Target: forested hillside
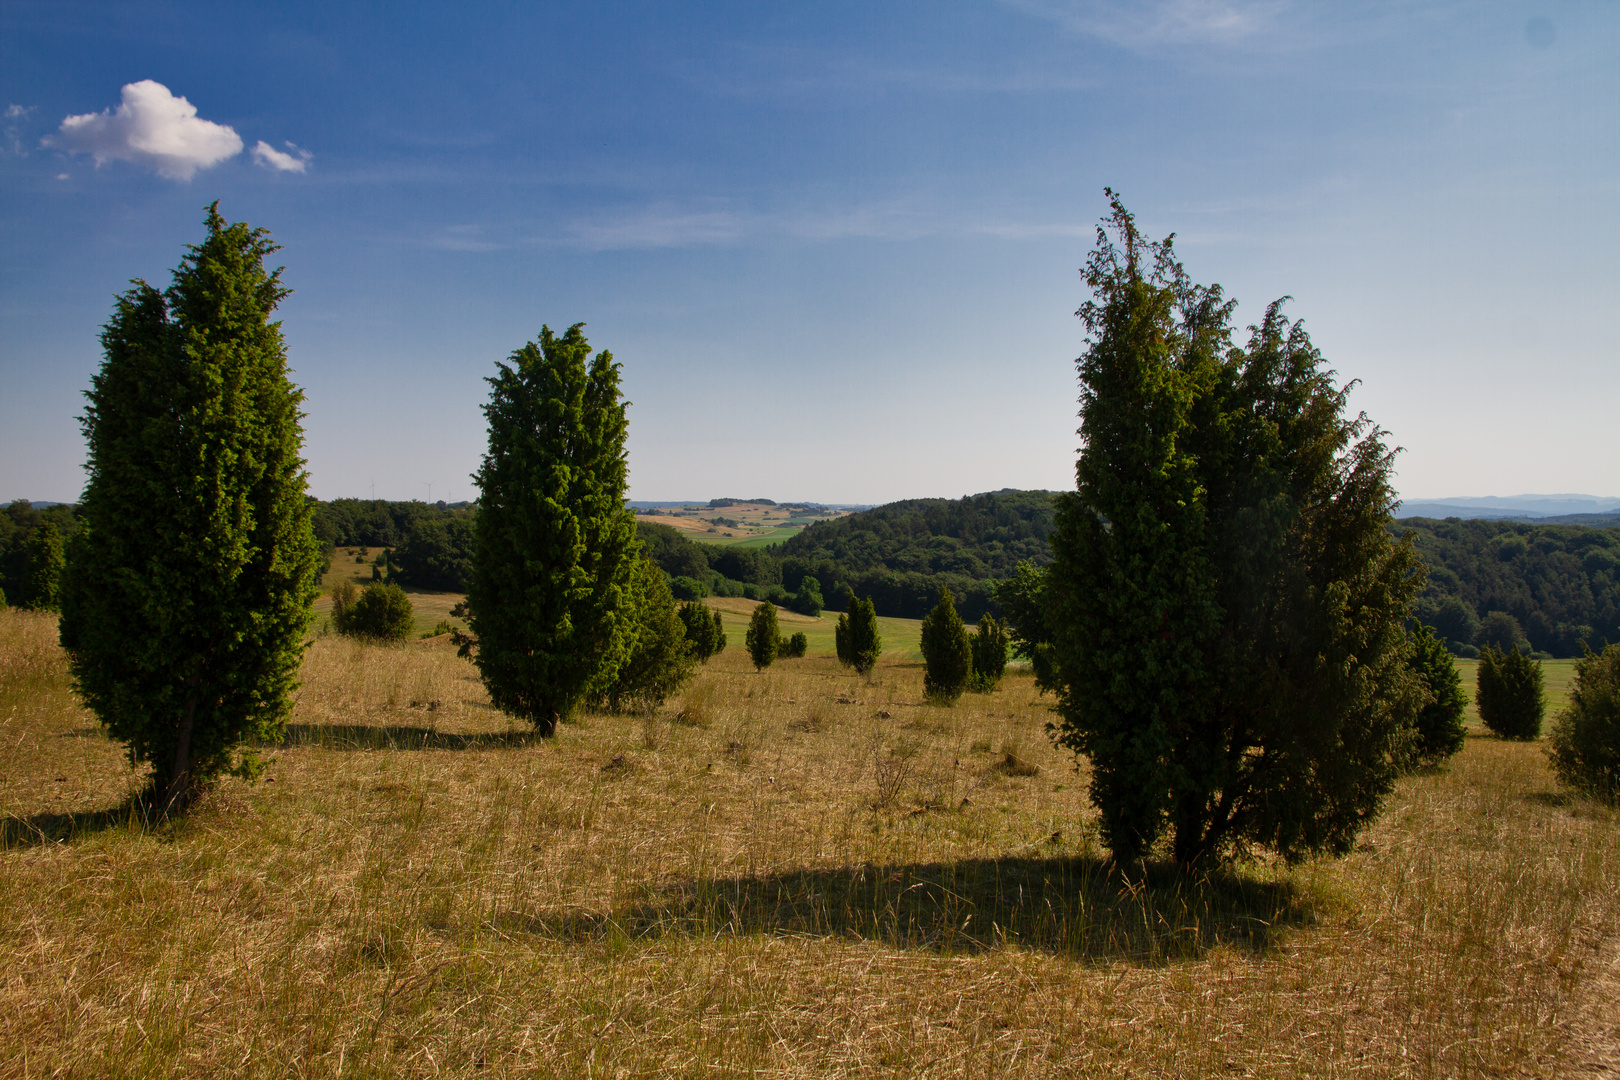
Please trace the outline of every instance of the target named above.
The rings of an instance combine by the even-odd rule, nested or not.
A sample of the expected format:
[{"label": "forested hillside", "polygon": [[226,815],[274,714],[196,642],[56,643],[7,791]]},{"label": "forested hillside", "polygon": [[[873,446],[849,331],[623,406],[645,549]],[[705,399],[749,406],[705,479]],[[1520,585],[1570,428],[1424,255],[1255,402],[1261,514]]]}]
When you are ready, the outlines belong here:
[{"label": "forested hillside", "polygon": [[330,547],[383,547],[392,549],[391,575],[402,583],[428,589],[463,591],[471,566],[475,509],[466,504],[426,503],[418,501],[391,502],[382,500],[339,499],[328,502],[314,501],[313,524],[317,537]]},{"label": "forested hillside", "polygon": [[951,588],[963,618],[972,620],[993,607],[994,582],[1011,575],[1020,560],[1048,564],[1053,498],[1052,492],[1003,490],[954,500],[936,499],[906,500],[811,525],[774,548],[748,549],[697,543],[667,526],[641,523],[640,536],[654,558],[677,582],[677,594],[696,586],[719,595],[743,595],[782,602],[803,592],[805,579],[812,576],[828,607],[841,611],[849,592],[873,599],[878,615],[921,618],[936,604],[942,585]]},{"label": "forested hillside", "polygon": [[[1391,525],[1398,534],[1409,535],[1430,569],[1428,586],[1418,603],[1416,616],[1439,629],[1456,651],[1466,655],[1492,631],[1487,623],[1496,623],[1496,631],[1517,629],[1516,636],[1536,650],[1559,658],[1582,655],[1582,640],[1599,649],[1604,641],[1620,642],[1620,529],[1505,521],[1412,518]],[[1502,613],[1513,620],[1511,625],[1492,613]]]}]

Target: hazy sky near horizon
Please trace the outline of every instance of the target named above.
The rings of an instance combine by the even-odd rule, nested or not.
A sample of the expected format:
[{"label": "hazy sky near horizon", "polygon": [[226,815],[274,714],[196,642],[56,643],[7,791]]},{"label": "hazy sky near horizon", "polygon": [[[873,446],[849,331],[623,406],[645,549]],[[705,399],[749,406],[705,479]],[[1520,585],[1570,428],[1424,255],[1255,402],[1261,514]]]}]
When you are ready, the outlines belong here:
[{"label": "hazy sky near horizon", "polygon": [[81,395],[101,358],[97,333],[131,277],[164,284],[216,198],[225,216],[271,229],[292,294],[280,309],[296,380],[307,391],[306,452],[315,495],[467,499],[484,442],[485,375],[542,327],[575,323],[624,365],[633,499],[764,497],[869,503],[1015,487],[1072,488],[1083,263],[1112,185],[1153,237],[1171,232],[1193,278],[1225,285],[1246,325],[1282,294],[1366,412],[1402,447],[1396,485],[1407,498],[1549,492],[1620,494],[1620,354],[1612,328],[1620,286],[1620,4],[1612,2],[1350,3],[1037,0],[871,4],[370,4],[0,3],[0,499],[74,500],[82,485]]}]

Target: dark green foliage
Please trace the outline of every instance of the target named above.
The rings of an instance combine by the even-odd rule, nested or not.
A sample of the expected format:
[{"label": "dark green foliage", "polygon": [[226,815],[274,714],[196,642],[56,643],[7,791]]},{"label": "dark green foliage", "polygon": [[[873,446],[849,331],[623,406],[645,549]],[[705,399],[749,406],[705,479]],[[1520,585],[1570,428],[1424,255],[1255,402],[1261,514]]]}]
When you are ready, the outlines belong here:
[{"label": "dark green foliage", "polygon": [[1391,526],[1400,536],[1411,537],[1431,572],[1415,612],[1423,622],[1435,625],[1450,641],[1478,645],[1479,622],[1492,611],[1511,615],[1532,649],[1561,657],[1580,657],[1585,643],[1595,647],[1605,640],[1620,640],[1620,528],[1506,521],[1410,518]]},{"label": "dark green foliage", "polygon": [[835,632],[836,648],[840,662],[855,669],[859,674],[866,675],[870,673],[882,651],[882,641],[876,619],[875,609],[871,600],[851,596],[848,601],[848,611],[840,616]]},{"label": "dark green foliage", "polygon": [[495,706],[530,721],[546,737],[590,695],[609,688],[637,642],[634,574],[639,566],[634,515],[626,506],[625,407],[619,391],[619,367],[605,350],[593,358],[578,323],[559,338],[544,326],[539,339],[515,351],[490,382],[488,451],[475,478],[480,490],[473,571],[468,590],[468,620],[476,642],[475,658]]},{"label": "dark green foliage", "polygon": [[53,611],[58,609],[60,584],[65,562],[62,541],[54,523],[45,521],[35,529],[25,545],[26,567],[18,605],[35,610]]},{"label": "dark green foliage", "polygon": [[440,518],[426,517],[413,521],[408,527],[403,540],[389,560],[393,570],[392,579],[417,588],[459,592],[465,590],[472,571],[476,524],[472,514],[464,513]]},{"label": "dark green foliage", "polygon": [[724,629],[722,616],[719,609],[713,609],[711,613],[713,621],[715,646],[711,655],[716,655],[724,650],[727,646],[727,637]]},{"label": "dark green foliage", "polygon": [[808,647],[808,639],[806,634],[802,632],[796,632],[779,641],[777,657],[780,659],[801,658],[806,655]]},{"label": "dark green foliage", "polygon": [[1542,665],[1517,648],[1499,649],[1489,644],[1481,648],[1477,672],[1476,704],[1481,719],[1488,729],[1502,738],[1532,740],[1540,736],[1545,710]]},{"label": "dark green foliage", "polygon": [[706,582],[710,575],[710,554],[719,550],[695,542],[679,530],[667,525],[646,522],[637,520],[637,534],[647,558],[652,558],[670,577],[683,577]]},{"label": "dark green foliage", "polygon": [[1467,701],[1455,663],[1445,644],[1433,629],[1419,624],[1412,633],[1409,663],[1423,685],[1428,688],[1429,700],[1417,714],[1410,746],[1404,755],[1411,764],[1432,765],[1450,757],[1462,748],[1465,738],[1464,715]]},{"label": "dark green foliage", "polygon": [[1567,707],[1555,718],[1549,737],[1549,757],[1561,782],[1598,799],[1612,803],[1620,799],[1620,644],[1607,644],[1601,654],[1590,652],[1575,664],[1575,675]]},{"label": "dark green foliage", "polygon": [[801,580],[798,591],[792,598],[788,606],[796,613],[813,617],[818,617],[823,609],[824,603],[818,580],[814,576],[806,575]]},{"label": "dark green foliage", "polygon": [[967,688],[972,671],[972,654],[969,636],[955,606],[949,588],[941,589],[939,601],[921,624],[921,648],[925,664],[924,691],[929,699],[947,703],[954,702]]},{"label": "dark green foliage", "polygon": [[697,662],[688,643],[685,623],[678,612],[664,572],[652,560],[641,558],[634,577],[635,596],[635,642],[628,660],[619,670],[613,682],[596,696],[597,702],[613,712],[635,711],[652,712],[692,677]]},{"label": "dark green foliage", "polygon": [[[1459,653],[1462,646],[1472,646],[1478,638],[1481,626],[1478,616],[1470,606],[1456,596],[1448,596],[1437,605],[1430,605],[1428,609],[1433,615],[1433,627],[1445,642]],[[1420,600],[1419,608],[1424,607]]]},{"label": "dark green foliage", "polygon": [[[1052,524],[1052,492],[1004,490],[952,500],[936,499],[908,500],[810,525],[777,547],[784,579],[791,587],[801,572],[814,572],[824,596],[839,596],[838,583],[875,601],[875,609],[891,617],[921,618],[932,608],[942,586],[950,588],[965,616],[975,619],[993,604],[994,580],[1010,575],[1021,559],[1044,565],[1051,560],[1047,540]],[[727,573],[744,581],[760,579]]]},{"label": "dark green foliage", "polygon": [[1057,689],[1056,657],[1052,630],[1047,620],[1049,568],[1040,568],[1030,561],[1019,562],[1013,576],[997,584],[996,599],[1003,612],[1012,654],[1030,662],[1037,688],[1042,694]]},{"label": "dark green foliage", "polygon": [[1500,611],[1491,611],[1481,622],[1473,643],[1483,647],[1493,647],[1498,651],[1523,647],[1528,651],[1528,642],[1517,620],[1510,614]]},{"label": "dark green foliage", "polygon": [[1111,192],[1116,248],[1103,227],[1084,274],[1094,296],[1079,311],[1088,328],[1088,350],[1081,359],[1083,444],[1075,493],[1058,499],[1046,612],[1054,641],[1061,744],[1091,758],[1091,798],[1101,811],[1103,840],[1121,861],[1145,857],[1168,827],[1177,863],[1198,863],[1253,844],[1293,860],[1314,852],[1345,853],[1395,783],[1397,752],[1423,698],[1407,661],[1405,619],[1419,580],[1414,553],[1389,535],[1391,453],[1368,420],[1345,417],[1346,396],[1299,324],[1288,322],[1274,303],[1243,349],[1232,346],[1229,304],[1218,287],[1196,287],[1175,260],[1171,243],[1149,244]]},{"label": "dark green foliage", "polygon": [[678,576],[670,579],[669,585],[672,593],[676,599],[684,601],[693,601],[700,600],[710,594],[706,583],[684,576]]},{"label": "dark green foliage", "polygon": [[408,639],[414,626],[414,611],[408,596],[400,586],[392,583],[372,582],[351,599],[346,593],[341,601],[334,594],[333,626],[341,634],[383,642],[396,642]]},{"label": "dark green foliage", "polygon": [[716,619],[712,617],[710,608],[700,602],[693,601],[680,604],[678,615],[682,623],[688,647],[695,659],[705,662],[718,652],[722,646],[722,632]]},{"label": "dark green foliage", "polygon": [[467,502],[429,504],[419,501],[402,501],[337,499],[329,502],[311,500],[314,527],[319,540],[332,547],[366,546],[371,547],[393,547],[402,545],[419,523],[432,522],[447,526],[454,521],[469,521],[475,511]]},{"label": "dark green foliage", "polygon": [[55,529],[62,544],[67,544],[78,531],[79,523],[75,508],[64,504],[37,506],[26,500],[15,500],[0,510],[0,590],[10,597],[12,603],[23,606],[22,598],[29,590],[28,580],[30,572],[30,546],[41,541],[35,534],[47,524]]},{"label": "dark green foliage", "polygon": [[751,659],[757,670],[761,670],[774,662],[779,652],[780,638],[775,606],[767,602],[762,602],[754,609],[745,638],[745,643]]},{"label": "dark green foliage", "polygon": [[289,382],[280,325],[270,317],[287,291],[262,262],[275,248],[265,231],[223,221],[215,206],[208,209],[206,238],[185,257],[164,294],[141,281],[119,298],[101,339],[106,359],[93,379],[82,424],[88,446],[88,479],[80,509],[85,527],[71,545],[63,588],[61,633],[79,693],[114,737],[127,743],[130,760],[153,765],[151,794],[162,813],[181,809],[215,774],[229,767],[251,775],[255,763],[245,746],[277,738],[290,708],[323,549],[312,532],[301,457],[300,392]]},{"label": "dark green foliage", "polygon": [[984,613],[979,620],[977,631],[970,641],[972,667],[971,688],[979,692],[987,692],[995,689],[1003,677],[1009,653],[1009,636],[1005,625],[988,613]]}]

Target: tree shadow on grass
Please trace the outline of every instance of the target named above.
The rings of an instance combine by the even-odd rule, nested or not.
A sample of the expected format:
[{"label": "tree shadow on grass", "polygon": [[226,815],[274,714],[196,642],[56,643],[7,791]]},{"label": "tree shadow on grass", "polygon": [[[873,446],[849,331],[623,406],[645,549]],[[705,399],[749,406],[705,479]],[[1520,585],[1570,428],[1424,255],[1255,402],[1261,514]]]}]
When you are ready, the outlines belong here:
[{"label": "tree shadow on grass", "polygon": [[1313,904],[1288,882],[1257,879],[1229,870],[1193,874],[1163,864],[1123,873],[1109,861],[1067,858],[1007,858],[801,871],[752,877],[682,881],[612,913],[563,912],[535,915],[509,914],[496,920],[499,930],[577,942],[682,936],[759,935],[853,939],[941,953],[971,953],[1008,945],[1091,962],[1159,963],[1200,958],[1222,944],[1254,956],[1268,952],[1288,930],[1313,924]]},{"label": "tree shadow on grass", "polygon": [[533,729],[469,734],[444,732],[437,729],[402,725],[314,724],[296,723],[285,725],[282,746],[315,746],[328,749],[347,750],[478,750],[531,746],[540,737]]},{"label": "tree shadow on grass", "polygon": [[45,844],[67,842],[112,829],[125,828],[144,831],[151,824],[143,804],[133,797],[115,807],[105,810],[56,813],[49,812],[25,816],[7,816],[0,820],[0,851],[33,847]]}]

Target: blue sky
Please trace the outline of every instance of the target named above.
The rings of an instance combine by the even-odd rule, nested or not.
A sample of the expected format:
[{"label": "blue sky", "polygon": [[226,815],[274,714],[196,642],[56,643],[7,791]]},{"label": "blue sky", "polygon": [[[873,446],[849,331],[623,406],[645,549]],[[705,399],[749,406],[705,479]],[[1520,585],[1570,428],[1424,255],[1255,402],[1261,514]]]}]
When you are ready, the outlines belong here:
[{"label": "blue sky", "polygon": [[1362,380],[1352,399],[1403,446],[1397,485],[1408,498],[1569,491],[1620,495],[1620,355],[1612,328],[1620,291],[1620,4],[1584,3],[1003,2],[891,4],[103,4],[2,0],[0,37],[0,498],[73,499],[82,485],[81,394],[100,359],[97,331],[130,277],[162,282],[200,232],[204,204],[273,231],[293,294],[281,308],[295,378],[305,389],[311,491],[324,497],[466,498],[483,444],[484,375],[541,327],[579,322],[625,366],[633,498],[767,497],[855,502],[1073,484],[1082,265],[1111,184],[1154,236],[1174,231],[1189,273],[1238,297],[1244,323],[1282,294],[1342,378]]}]

